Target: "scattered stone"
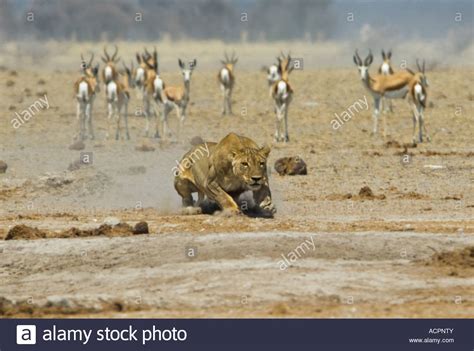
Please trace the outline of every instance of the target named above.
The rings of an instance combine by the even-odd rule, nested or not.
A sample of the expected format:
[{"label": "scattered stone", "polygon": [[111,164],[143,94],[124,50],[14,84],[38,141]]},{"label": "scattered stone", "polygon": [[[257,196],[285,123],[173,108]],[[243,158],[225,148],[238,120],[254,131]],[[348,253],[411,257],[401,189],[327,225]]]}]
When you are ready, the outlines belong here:
[{"label": "scattered stone", "polygon": [[116,217],[108,217],[104,219],[103,223],[112,227],[116,226],[121,223],[120,219]]},{"label": "scattered stone", "polygon": [[390,140],[386,142],[385,145],[386,148],[401,148],[402,146],[398,141],[394,140]]},{"label": "scattered stone", "polygon": [[8,167],[8,166],[5,162],[0,160],[0,174],[5,173]]},{"label": "scattered stone", "polygon": [[427,262],[428,265],[446,266],[464,268],[474,268],[474,246],[469,246],[464,248],[451,251],[447,251],[439,253],[434,254],[431,258],[431,262]]},{"label": "scattered stone", "polygon": [[138,151],[148,152],[155,151],[155,147],[151,146],[152,145],[143,144],[138,146],[135,149]]},{"label": "scattered stone", "polygon": [[45,85],[46,83],[47,82],[43,79],[39,79],[37,83],[39,85]]},{"label": "scattered stone", "polygon": [[7,235],[4,240],[22,240],[46,238],[46,233],[42,231],[37,228],[30,227],[22,224],[23,225],[17,225],[12,228],[8,231]]},{"label": "scattered stone", "polygon": [[149,234],[149,230],[148,223],[144,221],[141,221],[136,224],[133,231],[133,234]]},{"label": "scattered stone", "polygon": [[46,185],[54,188],[58,188],[72,183],[73,179],[64,175],[48,175],[50,176],[42,177],[42,179]]},{"label": "scattered stone", "polygon": [[85,145],[83,141],[82,140],[78,140],[69,146],[69,150],[76,150],[78,151],[83,150],[85,149]]},{"label": "scattered stone", "polygon": [[10,105],[8,109],[10,110],[8,111],[12,111],[16,110],[16,106],[14,105]]},{"label": "scattered stone", "polygon": [[277,171],[279,175],[307,175],[307,166],[305,162],[298,156],[295,157],[287,157],[281,158],[276,161],[274,165],[275,170]]},{"label": "scattered stone", "polygon": [[205,142],[200,136],[196,136],[191,139],[190,144],[193,146],[199,145],[205,143]]},{"label": "scattered stone", "polygon": [[74,171],[78,170],[84,165],[80,159],[78,159],[69,164],[68,168],[68,171]]},{"label": "scattered stone", "polygon": [[366,186],[365,186],[361,188],[359,192],[359,196],[364,197],[372,197],[374,196],[373,192],[370,187]]},{"label": "scattered stone", "polygon": [[10,71],[10,76],[18,76],[18,75],[17,71],[13,70]]},{"label": "scattered stone", "polygon": [[37,92],[36,95],[38,97],[45,97],[43,96],[47,95],[47,91],[45,90],[41,90]]},{"label": "scattered stone", "polygon": [[378,195],[378,196],[374,194],[370,187],[366,186],[365,186],[360,189],[358,196],[361,199],[366,199],[373,200],[375,199],[382,200],[386,198],[386,196],[382,194],[383,195]]},{"label": "scattered stone", "polygon": [[127,170],[129,171],[128,173],[132,175],[145,174],[147,169],[146,168],[145,166],[132,166]]},{"label": "scattered stone", "polygon": [[13,87],[11,86],[15,85],[15,81],[11,80],[7,80],[6,82],[6,86],[9,87]]}]

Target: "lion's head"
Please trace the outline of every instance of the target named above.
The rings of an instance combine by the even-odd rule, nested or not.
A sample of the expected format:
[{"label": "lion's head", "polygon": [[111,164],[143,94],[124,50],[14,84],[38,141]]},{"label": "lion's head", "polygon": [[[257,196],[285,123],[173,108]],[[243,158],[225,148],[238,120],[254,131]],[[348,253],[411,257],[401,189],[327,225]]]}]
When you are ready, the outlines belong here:
[{"label": "lion's head", "polygon": [[259,190],[267,181],[267,159],[271,149],[267,146],[264,146],[260,148],[244,148],[232,152],[232,166],[234,174],[243,180],[246,188],[253,191]]}]

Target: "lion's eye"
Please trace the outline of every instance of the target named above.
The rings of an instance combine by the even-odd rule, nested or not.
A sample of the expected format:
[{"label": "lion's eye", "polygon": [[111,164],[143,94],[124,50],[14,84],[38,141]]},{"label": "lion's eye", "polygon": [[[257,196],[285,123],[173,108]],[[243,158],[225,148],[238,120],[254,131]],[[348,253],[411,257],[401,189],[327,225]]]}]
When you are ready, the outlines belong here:
[{"label": "lion's eye", "polygon": [[242,166],[245,167],[249,167],[249,164],[246,162],[242,162]]}]

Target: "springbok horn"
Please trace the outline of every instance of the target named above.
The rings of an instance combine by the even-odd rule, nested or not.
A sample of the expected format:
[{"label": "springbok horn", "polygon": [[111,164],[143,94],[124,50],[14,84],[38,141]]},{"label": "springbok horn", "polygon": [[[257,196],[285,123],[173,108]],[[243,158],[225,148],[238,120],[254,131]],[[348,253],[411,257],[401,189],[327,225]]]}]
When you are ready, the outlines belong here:
[{"label": "springbok horn", "polygon": [[419,72],[422,72],[421,66],[420,66],[418,58],[416,60],[416,64]]},{"label": "springbok horn", "polygon": [[106,48],[106,46],[104,46],[104,54],[107,61],[110,61],[110,58]]},{"label": "springbok horn", "polygon": [[425,59],[423,59],[422,70],[423,73],[425,73]]},{"label": "springbok horn", "polygon": [[118,49],[117,45],[114,45],[114,48],[115,50],[111,60],[114,61],[115,61],[115,59],[118,53]]},{"label": "springbok horn", "polygon": [[355,55],[358,62],[359,67],[360,66],[362,65],[362,61],[358,53],[358,51],[356,48]]},{"label": "springbok horn", "polygon": [[94,54],[92,51],[91,56],[91,57],[88,64],[88,67],[91,67],[92,65],[92,63],[94,58]]},{"label": "springbok horn", "polygon": [[144,47],[144,51],[147,56],[147,58],[151,57],[152,56],[148,51],[146,47]]}]

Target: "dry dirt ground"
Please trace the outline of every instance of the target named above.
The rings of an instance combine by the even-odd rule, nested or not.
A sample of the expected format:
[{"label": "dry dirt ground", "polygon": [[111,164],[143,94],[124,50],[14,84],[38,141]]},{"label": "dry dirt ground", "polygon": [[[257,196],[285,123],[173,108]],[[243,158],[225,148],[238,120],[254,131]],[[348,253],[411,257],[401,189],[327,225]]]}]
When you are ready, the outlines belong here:
[{"label": "dry dirt ground", "polygon": [[[93,164],[76,167],[81,151],[70,150],[76,128],[72,83],[78,74],[69,69],[43,69],[37,66],[9,65],[0,69],[0,159],[9,164],[5,174],[0,174],[0,237],[5,238],[12,227],[23,224],[36,229],[37,240],[4,240],[0,242],[0,316],[209,317],[301,316],[308,317],[474,317],[474,192],[472,186],[474,176],[473,67],[440,67],[428,73],[430,107],[425,111],[432,142],[410,147],[412,127],[409,106],[405,101],[395,101],[393,114],[388,114],[388,137],[371,136],[371,111],[361,111],[336,131],[331,128],[331,120],[358,99],[368,98],[354,68],[310,68],[292,73],[295,96],[290,109],[290,144],[273,144],[274,116],[264,74],[245,65],[246,57],[240,56],[234,100],[234,116],[220,117],[221,101],[213,61],[201,62],[198,55],[198,66],[192,78],[188,118],[180,139],[158,140],[143,137],[144,119],[139,116],[140,104],[133,92],[130,110],[131,141],[104,141],[107,126],[103,90],[96,100],[94,118],[97,139],[86,143],[84,152],[92,152]],[[172,186],[172,169],[195,135],[214,142],[231,131],[245,135],[259,142],[272,144],[269,169],[278,157],[299,156],[308,164],[308,175],[282,177],[271,171],[270,182],[278,212],[274,219],[201,215],[187,216],[179,214],[179,199]],[[132,225],[140,221],[147,221],[151,234],[135,235],[128,231],[96,230],[110,216]],[[46,94],[50,105],[16,130],[12,128],[11,119]],[[163,70],[163,79],[169,84],[181,83],[177,67]],[[297,250],[299,257],[282,271],[281,260]],[[374,196],[358,194],[365,185],[371,188]],[[271,63],[272,56],[250,60]],[[401,161],[404,154],[411,156],[407,165]],[[172,113],[172,127],[176,127],[176,117]],[[302,243],[313,243],[301,251]]]}]

